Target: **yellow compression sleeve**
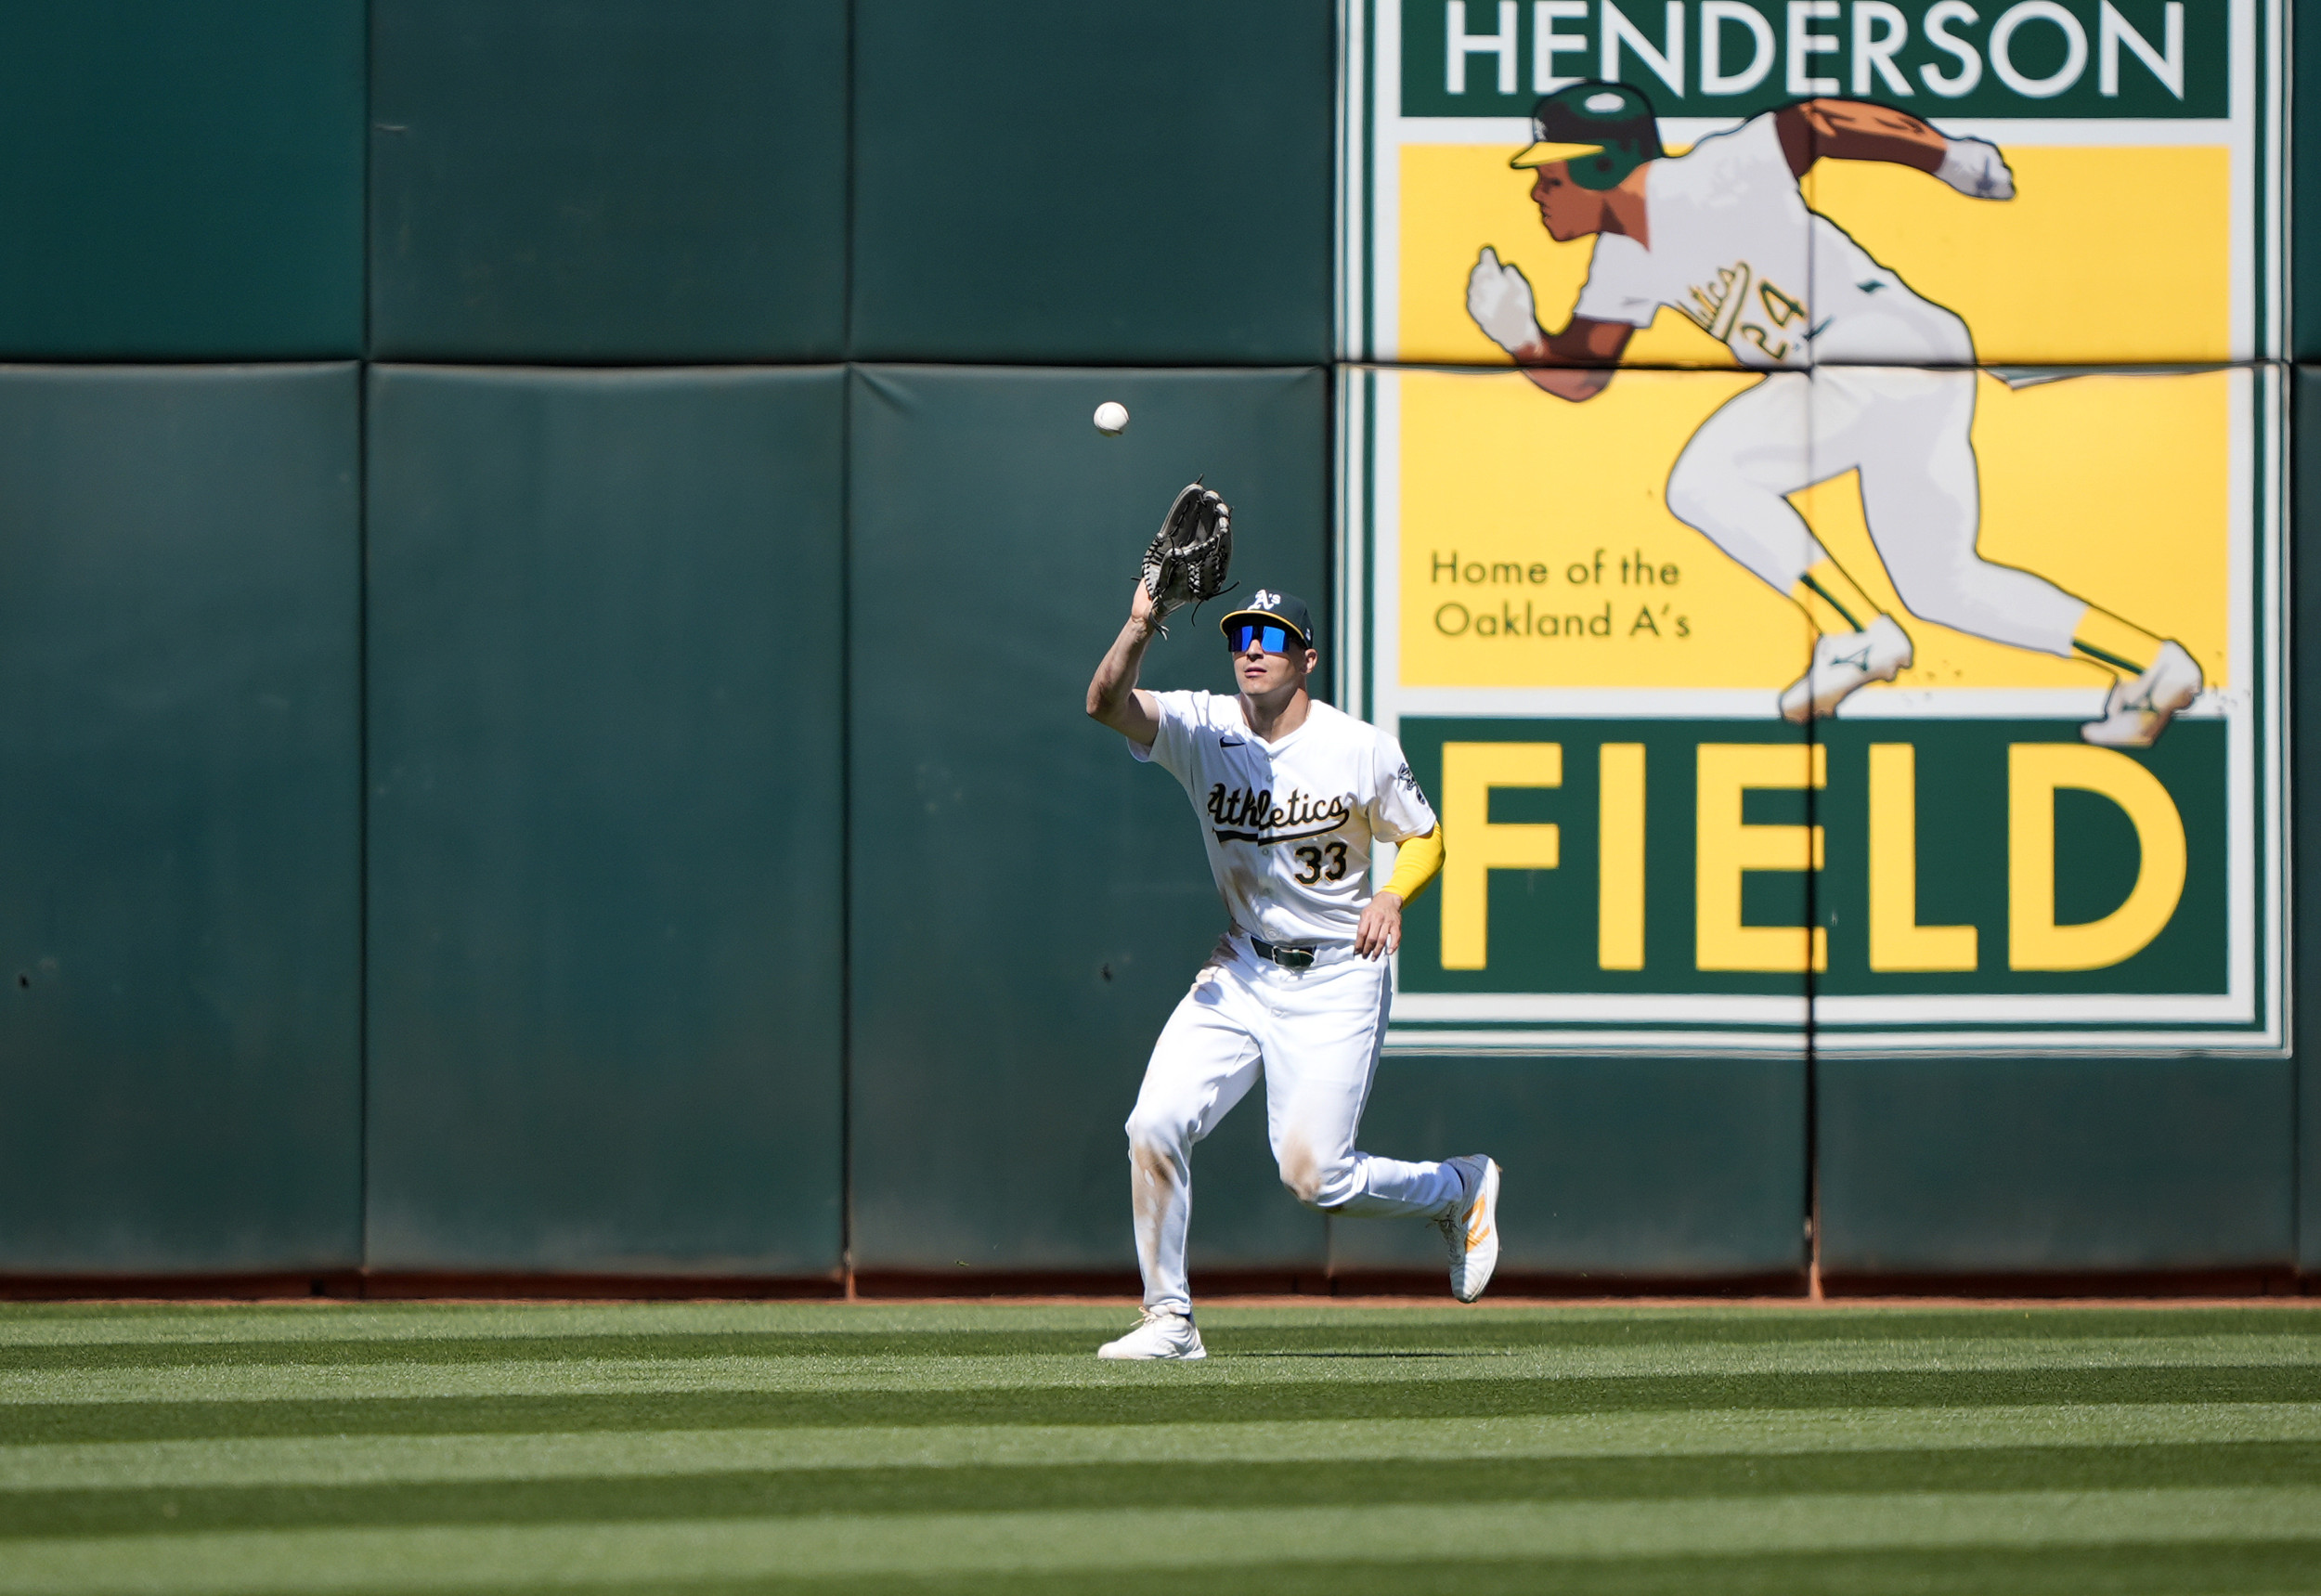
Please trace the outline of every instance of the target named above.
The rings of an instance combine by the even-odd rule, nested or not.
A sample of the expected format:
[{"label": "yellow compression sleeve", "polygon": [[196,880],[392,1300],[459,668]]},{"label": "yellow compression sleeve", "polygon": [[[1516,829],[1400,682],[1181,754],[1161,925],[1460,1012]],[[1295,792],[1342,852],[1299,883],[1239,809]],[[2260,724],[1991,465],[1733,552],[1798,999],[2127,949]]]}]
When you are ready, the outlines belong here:
[{"label": "yellow compression sleeve", "polygon": [[1383,890],[1396,893],[1407,905],[1441,872],[1446,851],[1442,827],[1439,824],[1422,837],[1410,839],[1399,845],[1396,867]]}]

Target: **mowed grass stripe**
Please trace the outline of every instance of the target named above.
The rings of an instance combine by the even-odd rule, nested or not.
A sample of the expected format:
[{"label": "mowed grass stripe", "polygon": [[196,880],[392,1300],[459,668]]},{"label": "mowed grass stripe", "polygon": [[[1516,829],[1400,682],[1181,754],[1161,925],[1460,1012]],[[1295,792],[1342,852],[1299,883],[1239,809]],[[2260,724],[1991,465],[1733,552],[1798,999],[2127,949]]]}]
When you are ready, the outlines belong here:
[{"label": "mowed grass stripe", "polygon": [[900,1468],[946,1469],[1124,1461],[1292,1463],[1451,1458],[1589,1458],[1752,1453],[1763,1455],[2321,1441],[2321,1403],[1787,1410],[1705,1410],[1500,1418],[1160,1423],[1134,1426],[979,1425],[611,1432],[509,1435],[386,1435],[76,1443],[0,1448],[0,1490],[364,1485],[607,1478],[673,1473]]},{"label": "mowed grass stripe", "polygon": [[[283,1370],[384,1371],[394,1380],[412,1369],[490,1368],[549,1370],[564,1367],[874,1369],[917,1360],[1084,1359],[1114,1326],[1102,1330],[1057,1330],[855,1334],[512,1337],[176,1343],[118,1343],[0,1348],[0,1402],[19,1389],[39,1392],[43,1376],[85,1377],[108,1371],[125,1378],[201,1371],[229,1382],[238,1374],[270,1382]],[[1803,1340],[1569,1340],[1459,1327],[1362,1334],[1316,1330],[1212,1335],[1215,1355],[1252,1358],[1513,1356],[1598,1371],[1674,1360],[1731,1368],[1925,1365],[2032,1366],[2065,1358],[2146,1364],[2222,1360],[2321,1364],[2321,1325],[2313,1333],[2252,1335],[2239,1332],[2135,1337],[1819,1337]]]},{"label": "mowed grass stripe", "polygon": [[[470,1340],[543,1343],[761,1337],[805,1343],[826,1340],[828,1351],[866,1355],[903,1349],[894,1343],[943,1335],[993,1338],[1109,1336],[1134,1318],[1132,1307],[1007,1304],[649,1304],[524,1306],[314,1303],[261,1306],[0,1305],[0,1348],[105,1347],[428,1343]],[[2157,1337],[2202,1334],[2311,1335],[2321,1333],[2321,1303],[2245,1307],[1843,1308],[1560,1306],[1550,1311],[1495,1306],[1489,1300],[1473,1307],[1406,1305],[1387,1309],[1329,1302],[1291,1308],[1204,1307],[1201,1323],[1212,1333],[1260,1332],[1271,1345],[1384,1345],[1416,1336],[1443,1344],[1607,1345],[1809,1342],[1853,1339]]]},{"label": "mowed grass stripe", "polygon": [[[460,1360],[344,1366],[328,1363],[29,1369],[0,1366],[0,1407],[148,1400],[275,1401],[554,1394],[585,1395],[706,1391],[885,1390],[932,1383],[953,1388],[1111,1388],[1139,1373],[1101,1363],[1084,1344],[1069,1353],[954,1357],[931,1348],[916,1355],[860,1358],[812,1356]],[[2219,1335],[2132,1340],[2096,1338],[2059,1341],[1851,1341],[1802,1344],[1524,1348],[1492,1351],[1417,1347],[1307,1351],[1218,1344],[1209,1363],[1160,1371],[1176,1385],[1420,1382],[1485,1373],[1506,1379],[1600,1379],[1683,1371],[1692,1375],[2193,1368],[2224,1365],[2302,1370],[2321,1392],[2321,1339]]]},{"label": "mowed grass stripe", "polygon": [[[723,1306],[681,1318],[642,1304],[634,1309],[432,1310],[423,1317],[372,1318],[353,1308],[335,1315],[288,1309],[270,1318],[226,1310],[171,1321],[165,1330],[111,1320],[63,1325],[19,1322],[0,1309],[0,1358],[12,1369],[330,1362],[345,1365],[606,1357],[995,1356],[1078,1353],[1117,1332],[1128,1316],[1117,1310],[1052,1310],[1034,1319],[1009,1310],[915,1310],[887,1323],[866,1309],[820,1308],[809,1318],[764,1322],[754,1309]],[[2163,1341],[2216,1336],[2321,1340],[2321,1312],[2287,1310],[2128,1313],[2062,1310],[1970,1314],[1765,1310],[1597,1318],[1578,1311],[1406,1310],[1305,1309],[1302,1318],[1258,1311],[1207,1310],[1201,1319],[1212,1341],[1270,1350],[1609,1348],[1811,1345],[1827,1343]]]},{"label": "mowed grass stripe", "polygon": [[1498,1557],[1657,1557],[1796,1551],[2321,1539],[2321,1487],[2262,1487],[2216,1489],[1777,1497],[1660,1501],[1210,1509],[1147,1508],[990,1513],[856,1514],[639,1524],[268,1531],[13,1541],[0,1563],[0,1596],[108,1592],[221,1592],[492,1589],[714,1577],[1086,1570],[1094,1577],[1116,1569],[1161,1566],[1179,1571],[1305,1559],[1427,1562],[1472,1558],[1485,1549]]},{"label": "mowed grass stripe", "polygon": [[1271,1463],[1178,1463],[1160,1472],[1145,1461],[939,1470],[921,1468],[671,1474],[606,1478],[368,1486],[24,1491],[0,1496],[0,1538],[354,1526],[611,1523],[831,1514],[934,1514],[1116,1508],[1296,1508],[1367,1504],[1627,1501],[1938,1492],[1976,1494],[2304,1486],[2321,1490],[2321,1446],[2309,1442],[2097,1448],[2018,1447],[1977,1453],[1907,1451],[1782,1457],[1742,1455],[1583,1460],[1436,1459],[1417,1469],[1403,1461],[1342,1461],[1302,1469]]},{"label": "mowed grass stripe", "polygon": [[299,1435],[524,1434],[584,1431],[979,1424],[1089,1425],[1513,1416],[1732,1408],[1772,1409],[2139,1404],[2305,1403],[2321,1397],[2321,1382],[2305,1367],[2041,1369],[1986,1372],[1786,1373],[1740,1376],[1665,1375],[1606,1379],[1447,1378],[1423,1381],[1233,1383],[1174,1381],[1175,1368],[1129,1367],[1116,1383],[1090,1387],[679,1392],[618,1395],[456,1397],[317,1401],[71,1403],[0,1408],[0,1445]]},{"label": "mowed grass stripe", "polygon": [[[2313,1542],[2194,1542],[2111,1547],[1918,1549],[1898,1551],[1829,1551],[1637,1558],[1468,1559],[1437,1572],[1388,1562],[1305,1561],[1204,1570],[1198,1587],[1201,1596],[1333,1596],[1394,1587],[1470,1596],[2280,1596],[2316,1588]],[[1186,1596],[1187,1578],[1177,1571],[1148,1568],[1107,1571],[1096,1585],[1086,1572],[946,1575],[937,1582],[914,1576],[620,1583],[592,1588],[607,1596]],[[517,1586],[504,1596],[547,1589]]]}]

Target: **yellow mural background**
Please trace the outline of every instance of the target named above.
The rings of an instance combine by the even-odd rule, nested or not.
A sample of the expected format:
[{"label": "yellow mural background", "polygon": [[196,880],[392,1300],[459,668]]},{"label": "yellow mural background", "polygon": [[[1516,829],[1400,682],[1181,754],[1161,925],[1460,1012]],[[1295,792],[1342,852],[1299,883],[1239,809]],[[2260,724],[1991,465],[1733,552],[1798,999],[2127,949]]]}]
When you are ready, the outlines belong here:
[{"label": "yellow mural background", "polygon": [[[1807,199],[1923,296],[1960,314],[1972,329],[1979,359],[1990,364],[2089,364],[2222,361],[2230,357],[2230,152],[2215,147],[2100,148],[2016,147],[2003,150],[2019,186],[2015,201],[1971,201],[1918,171],[1883,163],[1822,162],[1807,174]],[[1505,365],[1508,358],[1473,326],[1463,307],[1466,279],[1485,243],[1522,268],[1533,285],[1542,326],[1562,327],[1587,275],[1593,240],[1559,244],[1546,235],[1527,197],[1529,175],[1506,167],[1507,147],[1405,146],[1401,166],[1398,339],[1401,360]],[[1728,351],[1677,313],[1666,311],[1629,344],[1628,364],[1733,366]]]},{"label": "yellow mural background", "polygon": [[[1739,372],[1627,370],[1585,405],[1556,400],[1514,373],[1404,372],[1401,376],[1401,679],[1407,685],[1782,688],[1801,672],[1810,635],[1798,610],[1666,512],[1665,479],[1692,429],[1720,404],[1758,379]],[[2086,376],[2016,391],[1988,375],[1978,379],[1974,442],[1981,470],[1984,557],[2033,571],[2120,616],[2185,643],[2214,686],[2230,685],[2227,622],[2232,375],[2219,371],[2161,376]],[[1852,473],[1793,497],[1831,552],[1869,592],[1904,620],[1917,655],[1895,688],[2101,686],[2109,677],[2096,667],[1988,642],[1907,616],[1874,557]],[[1613,604],[1612,636],[1481,636],[1474,616],[1522,614],[1527,598],[1539,615],[1595,616]],[[1472,584],[1445,578],[1438,562],[1455,553],[1460,567],[1520,564],[1526,579]],[[1679,567],[1674,588],[1621,582],[1618,562],[1640,551],[1651,564]],[[1435,623],[1442,603],[1468,605],[1464,633],[1446,638]],[[1634,629],[1637,606],[1670,603],[1662,631]],[[1573,563],[1588,564],[1588,582],[1567,580]],[[1604,581],[1594,579],[1597,550],[1607,551]],[[1545,584],[1527,580],[1534,564],[1549,567]],[[1687,617],[1691,636],[1674,636],[1675,617]]]},{"label": "yellow mural background", "polygon": [[[1627,364],[1692,370],[1628,370],[1585,405],[1552,399],[1515,374],[1402,374],[1401,678],[1409,685],[1781,688],[1801,672],[1810,637],[1800,612],[1666,512],[1665,479],[1693,428],[1754,378],[1686,318],[1666,311],[1629,344]],[[1987,365],[2224,361],[2230,351],[2230,155],[2221,148],[2007,148],[2019,198],[2005,203],[1969,201],[1914,170],[1832,161],[1808,174],[1809,199],[1926,297],[1964,316]],[[2160,376],[2098,375],[2015,390],[1988,376],[1978,381],[1974,442],[1981,469],[1983,556],[2028,569],[2192,651],[2212,686],[2227,686],[2232,378],[2211,372]],[[1562,326],[1586,276],[1593,241],[1559,245],[1546,236],[1503,148],[1418,145],[1402,150],[1399,347],[1404,360],[1505,365],[1464,313],[1467,271],[1486,241],[1532,280],[1544,326]],[[1793,497],[1825,545],[1872,596],[1905,619],[1917,656],[1895,688],[2103,686],[2108,673],[2079,662],[2012,649],[1910,618],[1896,599],[1864,527],[1856,478],[1851,474]],[[1446,582],[1439,562],[1455,551],[1460,564],[1549,566],[1549,582]],[[1680,573],[1666,591],[1619,580],[1618,560],[1639,552]],[[1611,603],[1610,635],[1564,636],[1570,616],[1599,618]],[[1462,636],[1444,637],[1437,616],[1451,601],[1468,607]],[[1532,602],[1524,636],[1497,635]],[[1636,610],[1649,602],[1660,631],[1637,627]],[[1609,551],[1605,582],[1594,580],[1596,550]],[[1588,564],[1588,582],[1565,580],[1575,561]],[[1540,615],[1557,616],[1554,636],[1537,635]]]}]

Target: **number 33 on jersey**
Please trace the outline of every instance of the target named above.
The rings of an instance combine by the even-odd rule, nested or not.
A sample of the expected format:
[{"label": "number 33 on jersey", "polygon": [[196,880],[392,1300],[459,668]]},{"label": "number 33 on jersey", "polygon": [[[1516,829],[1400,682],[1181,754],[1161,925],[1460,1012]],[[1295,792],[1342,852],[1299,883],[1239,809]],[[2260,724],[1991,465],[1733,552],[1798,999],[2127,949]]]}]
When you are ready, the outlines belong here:
[{"label": "number 33 on jersey", "polygon": [[1300,727],[1270,745],[1249,730],[1238,697],[1183,691],[1158,694],[1159,732],[1149,751],[1129,745],[1135,759],[1155,760],[1177,778],[1204,816],[1203,839],[1215,881],[1237,927],[1285,946],[1349,944],[1370,895],[1369,874],[1374,847],[1423,836],[1436,824],[1433,812],[1394,738],[1326,705],[1316,702]]}]

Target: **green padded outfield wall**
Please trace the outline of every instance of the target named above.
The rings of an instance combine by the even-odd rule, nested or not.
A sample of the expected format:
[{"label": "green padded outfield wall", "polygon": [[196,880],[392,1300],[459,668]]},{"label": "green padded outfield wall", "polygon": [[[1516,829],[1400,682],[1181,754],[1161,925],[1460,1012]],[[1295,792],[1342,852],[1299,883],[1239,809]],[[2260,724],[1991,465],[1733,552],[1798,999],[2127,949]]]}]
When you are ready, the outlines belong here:
[{"label": "green padded outfield wall", "polygon": [[842,353],[845,301],[847,31],[846,0],[372,0],[371,352],[375,358],[634,362],[828,360]]},{"label": "green padded outfield wall", "polygon": [[[1487,1149],[1507,1170],[1501,1207],[1504,1271],[1598,1282],[1799,1278],[1806,1268],[1805,1064],[1795,1055],[1730,1059],[1395,1058],[1384,1061],[1364,1117],[1364,1146],[1386,1156],[1429,1157]],[[1432,1226],[1338,1221],[1331,1226],[1331,1269],[1431,1273],[1442,1266],[1442,1239]]]},{"label": "green padded outfield wall", "polygon": [[370,412],[369,1261],[374,1267],[796,1275],[834,1272],[839,1263],[841,394],[836,370],[591,372],[375,368]]},{"label": "green padded outfield wall", "polygon": [[947,0],[865,0],[855,7],[852,357],[867,360],[1199,364],[1315,363],[1330,357],[1334,6],[1330,0],[1138,0],[1131,5],[1034,0],[979,6]]},{"label": "green padded outfield wall", "polygon": [[[1202,472],[1234,496],[1237,579],[1299,592],[1330,626],[1326,581],[1327,379],[1323,371],[1089,371],[890,368],[857,371],[851,397],[851,1101],[854,1263],[860,1270],[1133,1270],[1124,1125],[1152,1039],[1224,926],[1186,797],[1166,772],[1133,761],[1122,738],[1084,718],[1086,681],[1125,617],[1139,552],[1176,487]],[[1321,1270],[1324,1226],[1286,1195],[1264,1149],[1262,1108],[1246,1103],[1202,1151],[1194,1266]],[[1178,622],[1151,655],[1148,686],[1224,688],[1229,681],[1215,606]],[[1088,422],[1103,399],[1121,399],[1135,418],[1126,435],[1107,440]]]},{"label": "green padded outfield wall", "polygon": [[227,369],[0,369],[0,1271],[37,1274],[333,1270],[360,1262],[359,905],[357,373],[352,365]]},{"label": "green padded outfield wall", "polygon": [[2096,1270],[2158,1273],[2226,1268],[2283,1269],[2293,1253],[2295,1213],[2294,1063],[2276,1059],[1823,1059],[1819,1064],[1818,1129],[1824,1270],[1832,1275],[1926,1276]]},{"label": "green padded outfield wall", "polygon": [[0,8],[0,357],[43,359],[191,359],[353,357],[362,353],[364,47],[363,0],[21,0]]}]

